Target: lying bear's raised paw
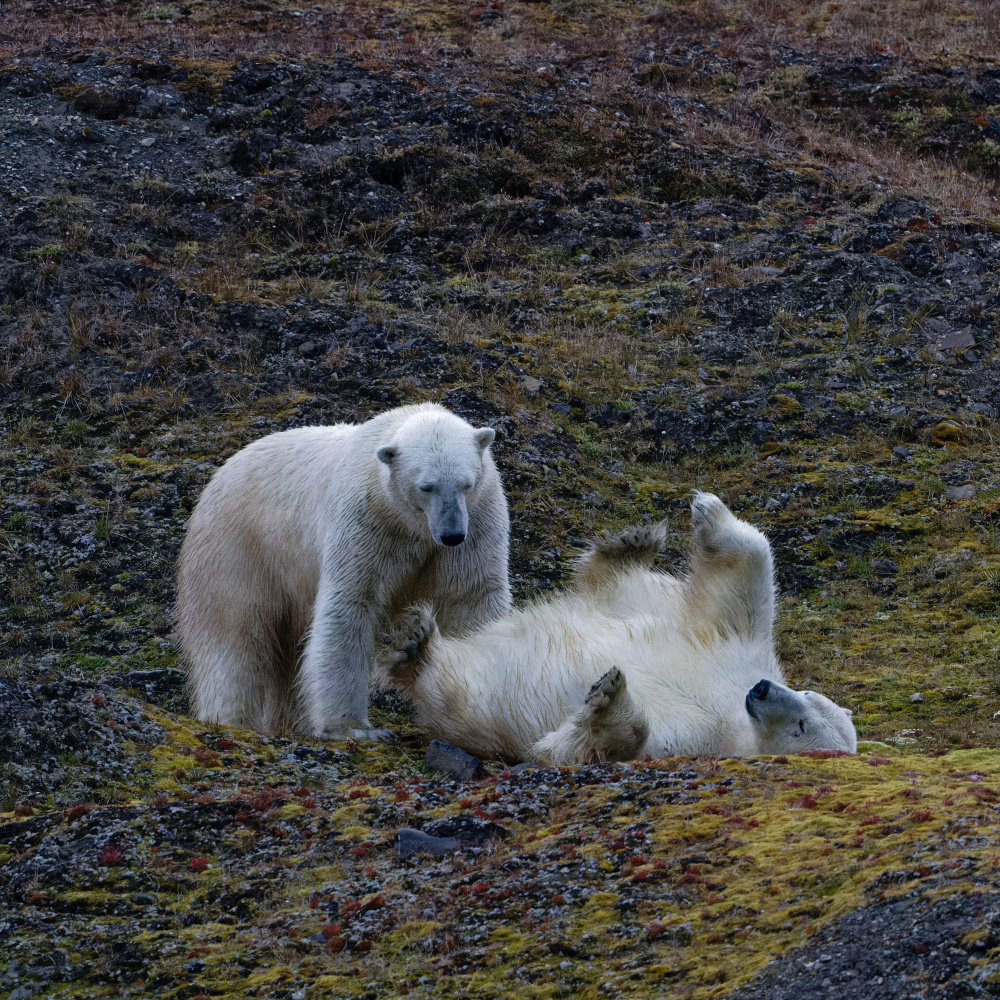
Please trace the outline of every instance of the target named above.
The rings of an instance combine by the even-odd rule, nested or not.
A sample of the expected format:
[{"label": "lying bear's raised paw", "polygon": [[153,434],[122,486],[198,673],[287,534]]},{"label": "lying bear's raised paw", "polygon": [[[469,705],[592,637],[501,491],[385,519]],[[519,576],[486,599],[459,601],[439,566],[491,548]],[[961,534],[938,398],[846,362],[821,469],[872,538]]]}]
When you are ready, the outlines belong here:
[{"label": "lying bear's raised paw", "polygon": [[625,677],[617,667],[612,667],[593,685],[585,699],[585,704],[594,709],[599,709],[610,703],[625,685]]},{"label": "lying bear's raised paw", "polygon": [[609,538],[601,539],[594,543],[595,552],[605,557],[635,558],[654,557],[666,540],[666,526],[664,522],[654,525],[642,525],[630,527]]}]

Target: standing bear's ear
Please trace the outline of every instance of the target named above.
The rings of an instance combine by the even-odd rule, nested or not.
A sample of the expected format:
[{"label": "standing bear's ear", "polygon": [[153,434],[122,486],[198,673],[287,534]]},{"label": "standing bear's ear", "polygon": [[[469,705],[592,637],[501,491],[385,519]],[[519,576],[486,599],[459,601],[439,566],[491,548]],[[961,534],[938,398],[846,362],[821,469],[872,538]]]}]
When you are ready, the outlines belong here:
[{"label": "standing bear's ear", "polygon": [[397,446],[388,445],[377,448],[376,456],[379,461],[390,467],[398,454],[398,450]]},{"label": "standing bear's ear", "polygon": [[490,427],[476,429],[474,433],[474,439],[481,450],[484,450],[492,444],[495,438],[495,431]]}]

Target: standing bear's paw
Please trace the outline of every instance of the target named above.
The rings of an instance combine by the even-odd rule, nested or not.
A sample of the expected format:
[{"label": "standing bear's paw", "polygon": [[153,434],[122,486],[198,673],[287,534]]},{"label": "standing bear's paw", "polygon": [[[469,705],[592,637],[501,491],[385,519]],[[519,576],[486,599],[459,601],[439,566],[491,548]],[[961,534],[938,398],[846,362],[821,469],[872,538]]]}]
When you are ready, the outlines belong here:
[{"label": "standing bear's paw", "polygon": [[384,742],[393,743],[398,742],[398,737],[391,730],[374,728],[359,720],[346,717],[327,724],[319,735],[321,739],[337,742],[348,741],[375,742]]}]

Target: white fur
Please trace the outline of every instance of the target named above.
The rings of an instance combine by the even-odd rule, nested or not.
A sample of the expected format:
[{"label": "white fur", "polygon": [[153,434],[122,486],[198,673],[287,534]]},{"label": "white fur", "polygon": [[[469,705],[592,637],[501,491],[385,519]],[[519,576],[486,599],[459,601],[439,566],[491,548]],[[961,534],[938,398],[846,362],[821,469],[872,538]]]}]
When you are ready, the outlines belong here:
[{"label": "white fur", "polygon": [[[677,578],[648,568],[663,536],[661,530],[636,529],[595,547],[582,561],[574,588],[552,599],[532,604],[461,638],[442,638],[426,611],[411,620],[406,641],[396,643],[390,675],[416,701],[421,721],[432,733],[483,756],[568,764],[600,759],[685,754],[731,756],[791,752],[817,746],[854,751],[857,743],[849,713],[816,693],[801,694],[785,688],[773,641],[774,593],[770,545],[759,531],[734,517],[716,496],[698,493],[693,502],[693,553],[687,577]],[[763,679],[772,683],[763,702],[747,695]]]},{"label": "white fur", "polygon": [[[374,629],[381,618],[400,612],[415,600],[432,602],[445,633],[462,633],[501,615],[510,608],[508,573],[509,518],[500,480],[488,448],[494,432],[476,428],[434,403],[392,409],[363,424],[300,428],[264,437],[231,457],[210,480],[192,516],[179,564],[177,634],[188,667],[194,714],[203,720],[269,731],[301,721],[307,732],[332,738],[374,734],[366,731],[368,690],[374,659]],[[453,539],[467,528],[467,538],[456,546]],[[453,544],[440,544],[443,531]]]}]

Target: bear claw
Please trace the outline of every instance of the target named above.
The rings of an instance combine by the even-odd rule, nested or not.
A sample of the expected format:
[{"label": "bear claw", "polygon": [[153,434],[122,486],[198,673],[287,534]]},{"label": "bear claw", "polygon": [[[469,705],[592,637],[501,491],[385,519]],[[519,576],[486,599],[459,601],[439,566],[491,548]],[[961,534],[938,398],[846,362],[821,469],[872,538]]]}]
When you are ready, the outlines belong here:
[{"label": "bear claw", "polygon": [[666,526],[664,522],[653,526],[640,525],[628,528],[611,537],[597,540],[594,544],[595,553],[608,557],[623,557],[630,558],[646,556],[652,558],[659,551],[666,539]]},{"label": "bear claw", "polygon": [[593,709],[605,708],[625,686],[625,677],[617,667],[613,667],[594,683],[585,699],[585,703]]}]

